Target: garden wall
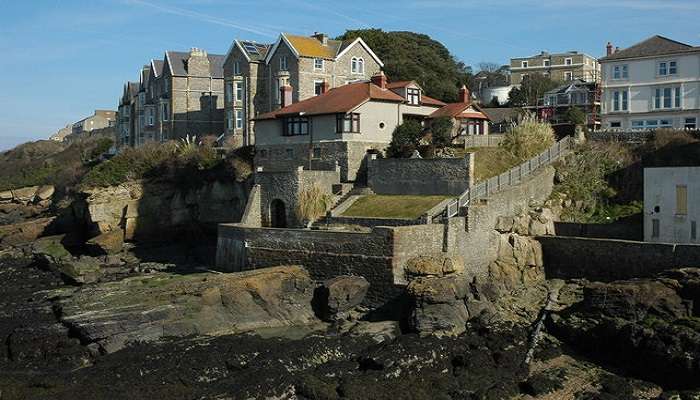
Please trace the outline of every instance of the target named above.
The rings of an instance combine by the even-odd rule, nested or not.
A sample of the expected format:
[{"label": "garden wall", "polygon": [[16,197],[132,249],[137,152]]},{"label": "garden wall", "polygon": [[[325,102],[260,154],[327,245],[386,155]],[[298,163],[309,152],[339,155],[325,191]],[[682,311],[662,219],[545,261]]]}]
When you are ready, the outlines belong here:
[{"label": "garden wall", "polygon": [[379,158],[375,155],[371,155],[368,164],[368,185],[376,194],[401,195],[450,195],[457,196],[464,192],[473,183],[474,153],[469,153],[463,158],[435,158],[431,159],[411,158]]}]

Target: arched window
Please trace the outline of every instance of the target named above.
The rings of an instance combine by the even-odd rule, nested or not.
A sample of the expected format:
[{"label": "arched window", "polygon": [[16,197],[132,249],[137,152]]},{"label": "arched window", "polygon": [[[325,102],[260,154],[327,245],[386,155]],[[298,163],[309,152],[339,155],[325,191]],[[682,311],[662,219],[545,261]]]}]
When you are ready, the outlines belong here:
[{"label": "arched window", "polygon": [[364,62],[363,58],[359,57],[352,57],[351,60],[351,72],[355,74],[364,74]]}]

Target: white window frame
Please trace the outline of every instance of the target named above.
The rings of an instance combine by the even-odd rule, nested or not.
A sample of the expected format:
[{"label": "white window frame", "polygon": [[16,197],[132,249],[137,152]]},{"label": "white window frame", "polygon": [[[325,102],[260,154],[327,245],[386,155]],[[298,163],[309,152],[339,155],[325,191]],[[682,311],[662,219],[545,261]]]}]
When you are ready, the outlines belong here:
[{"label": "white window frame", "polygon": [[[324,82],[324,80],[315,80],[313,81],[314,89],[314,95],[317,96],[323,94],[322,89],[323,91],[322,86]],[[320,83],[321,87],[321,88],[319,92],[317,94],[316,89]]]},{"label": "white window frame", "polygon": [[529,68],[529,61],[525,60],[521,61],[521,68]]},{"label": "white window frame", "polygon": [[239,109],[235,109],[237,110],[234,110],[235,120],[235,129],[243,129],[243,110]]},{"label": "white window frame", "polygon": [[545,59],[544,61],[543,59],[543,66],[546,67],[550,67],[551,65],[551,61],[549,59]]},{"label": "white window frame", "polygon": [[351,60],[351,73],[354,74],[364,74],[364,59],[361,57],[352,57]]},{"label": "white window frame", "polygon": [[565,71],[564,73],[565,77],[565,81],[573,81],[573,71]]},{"label": "white window frame", "polygon": [[615,112],[628,111],[629,107],[629,95],[627,90],[613,91],[612,106],[612,110]]},{"label": "white window frame", "polygon": [[238,102],[242,102],[244,99],[243,82],[241,81],[235,81],[233,87],[233,97],[234,101]]},{"label": "white window frame", "polygon": [[564,65],[573,65],[573,59],[571,58],[565,58],[564,63]]},{"label": "white window frame", "polygon": [[279,69],[282,71],[288,71],[288,61],[287,56],[281,56],[279,60]]},{"label": "white window frame", "polygon": [[[654,110],[659,110],[678,109],[682,108],[683,97],[682,88],[681,86],[657,86],[652,89],[652,101],[651,108]],[[667,99],[667,90],[669,95]]]},{"label": "white window frame", "polygon": [[[325,66],[325,60],[324,60],[321,58],[314,58],[314,70],[319,71],[323,71]],[[319,67],[319,63],[320,61],[320,65]]]},{"label": "white window frame", "polygon": [[684,129],[694,130],[697,129],[697,117],[684,117],[683,120],[683,125]]},{"label": "white window frame", "polygon": [[[612,129],[621,129],[622,127],[622,121],[618,120],[614,121],[609,121],[609,127]],[[613,126],[613,124],[615,124],[618,126]]]},{"label": "white window frame", "polygon": [[233,130],[234,125],[233,116],[233,110],[227,110],[226,112],[227,130]]},{"label": "white window frame", "polygon": [[628,79],[629,75],[628,68],[628,64],[617,64],[619,65],[614,65],[612,68],[612,79],[615,80],[624,80]]},{"label": "white window frame", "polygon": [[168,121],[170,118],[169,108],[169,104],[166,102],[162,103],[161,104],[161,120],[164,121]]},{"label": "white window frame", "polygon": [[[656,63],[656,76],[660,77],[667,76],[673,76],[678,74],[678,64],[677,60],[661,60]],[[662,67],[664,68],[662,72]]]},{"label": "white window frame", "polygon": [[236,75],[241,75],[241,68],[240,61],[235,61],[233,64],[233,74]]}]

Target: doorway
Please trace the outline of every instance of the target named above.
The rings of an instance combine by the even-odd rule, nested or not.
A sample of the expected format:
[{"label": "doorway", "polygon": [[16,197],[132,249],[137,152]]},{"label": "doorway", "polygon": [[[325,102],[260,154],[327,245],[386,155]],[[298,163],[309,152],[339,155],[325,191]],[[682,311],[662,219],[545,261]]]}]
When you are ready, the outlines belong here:
[{"label": "doorway", "polygon": [[278,199],[276,199],[271,202],[270,207],[270,217],[271,227],[276,228],[286,228],[287,226],[286,208],[284,202]]}]

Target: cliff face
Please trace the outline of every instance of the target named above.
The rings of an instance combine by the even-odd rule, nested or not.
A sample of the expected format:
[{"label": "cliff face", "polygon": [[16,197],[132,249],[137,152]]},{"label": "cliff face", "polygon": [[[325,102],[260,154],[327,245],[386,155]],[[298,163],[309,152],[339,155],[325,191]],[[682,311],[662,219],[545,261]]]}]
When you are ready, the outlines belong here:
[{"label": "cliff face", "polygon": [[81,207],[91,235],[107,232],[118,229],[124,230],[126,240],[150,241],[154,239],[162,239],[175,233],[178,229],[198,224],[215,229],[216,224],[224,222],[236,222],[240,220],[250,189],[250,183],[226,182],[216,181],[205,183],[198,187],[186,189],[163,183],[150,183],[146,181],[137,181],[104,188],[87,189],[83,191],[84,199],[77,207]]}]

